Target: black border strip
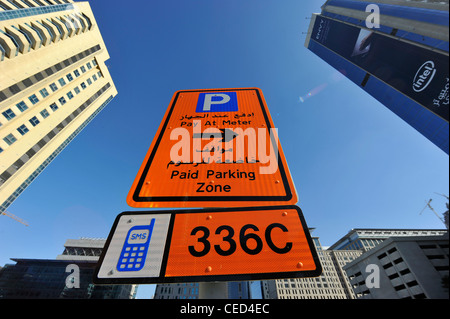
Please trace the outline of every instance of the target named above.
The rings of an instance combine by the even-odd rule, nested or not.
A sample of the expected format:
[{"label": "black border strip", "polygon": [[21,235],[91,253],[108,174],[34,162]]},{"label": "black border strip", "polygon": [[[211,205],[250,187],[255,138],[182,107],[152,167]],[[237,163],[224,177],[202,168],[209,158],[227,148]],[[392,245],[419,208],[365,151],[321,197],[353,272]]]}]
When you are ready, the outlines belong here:
[{"label": "black border strip", "polygon": [[[240,208],[215,208],[201,209],[179,210],[151,211],[123,212],[117,216],[111,231],[108,237],[94,273],[93,283],[102,285],[117,284],[145,284],[168,283],[205,282],[230,281],[243,281],[262,280],[292,278],[319,277],[322,272],[322,267],[314,244],[302,212],[300,208],[294,205],[288,205],[284,206]],[[165,272],[168,260],[173,229],[174,227],[175,215],[180,214],[207,213],[244,212],[263,210],[268,211],[281,210],[284,209],[293,209],[297,210],[304,232],[317,269],[310,271],[304,271],[263,273],[259,274],[251,273],[236,275],[195,276],[169,277],[165,277]],[[171,218],[168,231],[161,268],[160,276],[149,278],[142,277],[132,278],[98,278],[98,274],[107,252],[119,221],[121,217],[125,215],[148,214],[157,214],[160,213],[171,214]]]},{"label": "black border strip", "polygon": [[[224,92],[228,91],[232,92],[243,91],[255,91],[258,97],[259,103],[266,122],[266,127],[269,132],[272,127],[267,114],[259,90],[252,88],[243,88],[241,89],[216,89],[190,90],[180,91],[177,93],[171,106],[169,112],[158,137],[155,145],[142,173],[139,181],[133,194],[133,200],[136,202],[206,202],[225,201],[223,202],[236,201],[288,201],[292,199],[293,195],[292,191],[290,188],[285,169],[280,154],[279,148],[281,147],[281,143],[278,140],[278,165],[283,182],[286,195],[282,196],[176,196],[172,197],[166,196],[144,197],[139,196],[147,174],[150,168],[159,146],[163,135],[166,130],[169,121],[180,94],[190,92]],[[272,137],[272,145],[276,142]]]}]

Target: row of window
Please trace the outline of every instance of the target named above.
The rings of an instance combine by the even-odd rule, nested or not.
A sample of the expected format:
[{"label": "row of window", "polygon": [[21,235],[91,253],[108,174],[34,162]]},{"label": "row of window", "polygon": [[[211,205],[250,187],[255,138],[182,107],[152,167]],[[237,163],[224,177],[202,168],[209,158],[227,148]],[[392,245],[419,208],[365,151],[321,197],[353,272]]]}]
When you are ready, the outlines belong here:
[{"label": "row of window", "polygon": [[92,24],[90,19],[83,13],[74,12],[64,15],[58,17],[46,18],[42,20],[36,20],[17,25],[13,25],[0,29],[0,61],[3,61],[5,57],[12,58],[19,55],[19,53],[24,54],[30,52],[33,48],[35,50],[48,45],[88,31],[92,29]]},{"label": "row of window", "polygon": [[[27,0],[22,0],[23,3],[18,2],[13,0],[2,0],[4,1],[0,1],[0,8],[7,10],[23,9],[36,7],[36,5],[31,2]],[[34,2],[41,6],[55,6],[55,3],[60,4],[69,4],[71,3],[67,0],[53,0],[53,4],[51,1],[47,0],[34,0]],[[23,5],[25,4],[26,6]]]},{"label": "row of window", "polygon": [[[16,115],[12,109],[9,109],[1,113],[8,121],[13,119]],[[95,59],[85,65],[80,67],[81,72],[83,73],[87,72],[86,67],[90,70],[93,66],[91,65],[98,66]],[[28,105],[23,101],[20,102],[15,105],[19,110],[19,111],[23,112],[28,109]],[[32,105],[37,104],[40,100],[36,94],[32,94],[28,99]],[[41,97],[44,98],[48,97],[49,95],[47,88],[44,88],[39,91]],[[52,92],[55,92],[59,89],[55,82],[49,85],[49,87]],[[63,76],[57,81],[61,88],[67,84]],[[70,73],[66,75],[67,80],[70,82],[74,80],[73,75]],[[79,77],[81,75],[80,71],[77,69],[73,71],[75,77]],[[97,75],[95,74],[93,78],[95,82],[97,79]],[[81,88],[85,89],[86,85],[83,83]],[[98,76],[101,77],[101,72],[98,72]],[[80,93],[79,89],[75,91],[78,95],[79,91]],[[90,80],[88,80],[88,84],[91,84]],[[0,126],[2,126],[1,121]]]},{"label": "row of window", "polygon": [[[83,90],[87,88],[87,86],[98,80],[99,77],[101,77],[101,73],[100,71],[92,76],[92,81],[90,77],[86,80],[87,84],[83,81],[80,85]],[[6,144],[11,145],[17,141],[16,137],[12,132],[3,138]],[[10,108],[2,113],[7,120],[12,120],[16,115]],[[24,123],[17,128],[17,130],[22,136],[29,132],[29,129]],[[40,122],[36,116],[34,116],[28,121],[33,127],[37,126]],[[16,105],[22,112],[29,108],[23,101]],[[50,114],[46,108],[39,113],[44,119],[50,116]],[[63,96],[58,99],[59,104],[62,106],[67,103],[66,97]],[[52,103],[49,107],[53,112],[57,111],[59,107],[58,107],[57,103]],[[71,90],[67,93],[67,97],[69,100],[75,97]],[[78,86],[74,88],[75,94],[79,94],[81,91]],[[0,153],[4,151],[0,146]]]}]

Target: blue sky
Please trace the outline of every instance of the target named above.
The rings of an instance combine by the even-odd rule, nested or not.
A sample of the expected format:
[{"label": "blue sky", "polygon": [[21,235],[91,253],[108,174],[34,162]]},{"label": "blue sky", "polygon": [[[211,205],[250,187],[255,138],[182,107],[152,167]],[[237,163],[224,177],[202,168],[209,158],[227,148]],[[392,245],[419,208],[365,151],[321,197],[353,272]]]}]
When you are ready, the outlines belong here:
[{"label": "blue sky", "polygon": [[[433,197],[432,206],[440,213],[445,211],[445,198],[435,193],[449,194],[449,158],[446,154],[390,111],[304,47],[305,36],[312,12],[319,12],[324,0],[227,0],[196,0],[134,1],[132,5],[114,0],[95,0],[90,2],[111,57],[107,63],[119,94],[99,116],[68,146],[12,205],[8,211],[28,221],[30,228],[4,217],[0,220],[0,266],[10,262],[8,258],[33,258],[52,259],[63,251],[66,239],[84,237],[107,237],[116,216],[123,211],[139,211],[126,205],[127,194],[174,92],[184,89],[259,87],[263,92],[279,136],[299,197],[298,205],[303,211],[308,226],[317,228],[312,235],[319,236],[323,246],[331,245],[353,228],[445,228],[429,209],[419,215],[428,200]],[[140,287],[140,297],[151,297],[153,287]]]}]

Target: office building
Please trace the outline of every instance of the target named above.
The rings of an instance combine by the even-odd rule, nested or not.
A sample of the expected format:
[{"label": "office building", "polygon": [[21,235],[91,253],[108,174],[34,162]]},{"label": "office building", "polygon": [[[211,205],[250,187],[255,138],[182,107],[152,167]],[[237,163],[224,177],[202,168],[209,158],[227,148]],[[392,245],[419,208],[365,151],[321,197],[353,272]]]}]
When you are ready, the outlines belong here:
[{"label": "office building", "polygon": [[449,0],[379,0],[375,2],[367,0],[328,0],[322,7],[322,13],[312,15],[311,22],[305,44],[308,49],[339,71],[401,118],[449,155]]},{"label": "office building", "polygon": [[[352,299],[356,297],[343,267],[349,262],[357,258],[362,254],[362,250],[354,250],[336,251],[323,249],[318,237],[314,237],[313,239],[323,270],[321,276],[314,278],[288,279],[270,280],[260,282],[262,292],[261,294],[264,299]],[[258,285],[253,283],[251,287],[252,296],[259,296],[259,289]]]},{"label": "office building", "polygon": [[11,258],[16,264],[8,264],[0,269],[0,299],[134,299],[137,292],[137,285],[94,285],[92,281],[97,262],[106,240],[99,239],[82,238],[78,240],[67,240],[63,253],[53,260],[43,259],[27,259]]},{"label": "office building", "polygon": [[441,236],[446,234],[448,230],[442,229],[362,229],[358,228],[351,230],[328,249],[332,250],[352,250],[357,249],[365,252],[375,247],[390,237],[400,237],[423,236]]},{"label": "office building", "polygon": [[[447,234],[439,236],[427,236],[393,237],[387,239],[371,250],[366,252],[357,259],[348,264],[344,268],[348,275],[352,286],[358,299],[449,299],[448,285],[449,265],[449,238]],[[367,269],[368,264],[372,267]]]},{"label": "office building", "polygon": [[[250,291],[252,296],[260,296],[265,299],[352,299],[359,298],[360,291],[355,289],[355,283],[350,280],[346,270],[349,264],[354,264],[361,259],[363,255],[382,244],[387,240],[394,236],[408,240],[411,236],[424,239],[445,236],[448,230],[412,229],[353,229],[347,234],[330,247],[324,249],[321,244],[319,238],[313,236],[313,241],[317,250],[320,261],[322,265],[323,271],[322,275],[316,278],[290,279],[274,280],[255,282],[250,285]],[[368,264],[361,260],[360,267]],[[448,266],[448,254],[447,256],[447,268]]]},{"label": "office building", "polygon": [[[178,283],[176,284],[158,284],[156,288],[155,293],[154,299],[199,299],[199,291],[200,287],[199,283]],[[228,299],[249,299],[249,282],[227,282],[227,293]]]},{"label": "office building", "polygon": [[175,284],[157,284],[155,291],[154,299],[198,299],[199,293],[199,283],[179,283]]},{"label": "office building", "polygon": [[88,2],[74,2],[70,0],[0,0],[0,213],[4,212],[8,207],[45,168],[97,115],[118,94],[105,63],[110,58],[92,11]]}]

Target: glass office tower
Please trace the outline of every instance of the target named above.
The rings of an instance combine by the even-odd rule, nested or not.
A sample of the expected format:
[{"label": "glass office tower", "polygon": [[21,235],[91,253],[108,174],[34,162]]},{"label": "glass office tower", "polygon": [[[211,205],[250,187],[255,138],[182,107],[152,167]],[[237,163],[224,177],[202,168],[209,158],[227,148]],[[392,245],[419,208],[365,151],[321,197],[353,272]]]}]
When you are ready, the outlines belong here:
[{"label": "glass office tower", "polygon": [[449,18],[449,0],[437,1],[427,0],[423,1],[389,0],[370,1],[356,0],[328,0],[322,7],[322,14],[313,14],[305,45],[310,50],[339,71],[399,116],[446,153],[449,153]]}]

